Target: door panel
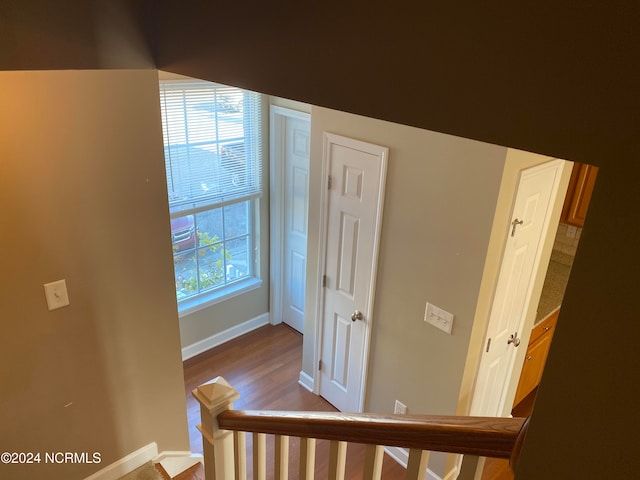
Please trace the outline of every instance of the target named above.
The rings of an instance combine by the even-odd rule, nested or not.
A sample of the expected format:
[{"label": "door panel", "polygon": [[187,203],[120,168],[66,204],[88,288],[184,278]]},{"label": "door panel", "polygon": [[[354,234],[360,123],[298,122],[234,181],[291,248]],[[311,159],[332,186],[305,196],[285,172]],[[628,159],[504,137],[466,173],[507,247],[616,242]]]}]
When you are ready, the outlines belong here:
[{"label": "door panel", "polygon": [[529,304],[543,240],[549,224],[549,218],[553,204],[551,200],[557,187],[562,169],[562,162],[556,161],[523,171],[520,179],[511,217],[512,221],[507,237],[506,244],[485,340],[485,350],[481,359],[474,398],[470,415],[498,416],[505,404],[505,397],[515,358],[518,339],[521,334]]},{"label": "door panel", "polygon": [[283,321],[303,334],[304,327],[304,312],[305,304],[308,221],[308,196],[310,137],[309,121],[287,117],[284,130],[285,138],[284,142],[285,146],[284,170],[285,174],[284,195],[285,202],[284,207],[284,240],[283,317]]},{"label": "door panel", "polygon": [[346,359],[349,358],[351,342],[351,321],[335,314],[333,323],[332,342],[334,350],[332,357],[336,360],[332,363],[331,376],[331,382],[336,386],[342,388],[346,393],[348,384],[348,365]]},{"label": "door panel", "polygon": [[[320,394],[341,411],[360,411],[361,407],[369,335],[372,317],[372,297],[381,215],[387,148],[377,146],[325,133],[325,164],[331,180],[326,209],[326,219],[325,286],[324,290],[320,382]],[[361,320],[351,315],[356,311],[362,312]]]},{"label": "door panel", "polygon": [[338,270],[337,274],[338,282],[336,288],[341,294],[346,295],[353,300],[354,294],[354,286],[356,261],[357,257],[359,225],[359,219],[351,215],[343,213],[342,214],[338,254]]}]

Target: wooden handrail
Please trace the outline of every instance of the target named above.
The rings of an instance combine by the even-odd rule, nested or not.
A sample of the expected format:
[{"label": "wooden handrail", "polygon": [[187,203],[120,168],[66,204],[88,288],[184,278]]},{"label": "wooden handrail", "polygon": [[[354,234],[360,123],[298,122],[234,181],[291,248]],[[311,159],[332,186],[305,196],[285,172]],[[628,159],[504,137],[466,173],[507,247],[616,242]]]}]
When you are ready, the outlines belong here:
[{"label": "wooden handrail", "polygon": [[222,430],[247,431],[307,438],[313,438],[445,452],[511,459],[516,445],[524,434],[526,418],[507,418],[485,417],[417,415],[383,415],[328,412],[256,411],[245,411],[227,410],[217,416],[218,425]]}]

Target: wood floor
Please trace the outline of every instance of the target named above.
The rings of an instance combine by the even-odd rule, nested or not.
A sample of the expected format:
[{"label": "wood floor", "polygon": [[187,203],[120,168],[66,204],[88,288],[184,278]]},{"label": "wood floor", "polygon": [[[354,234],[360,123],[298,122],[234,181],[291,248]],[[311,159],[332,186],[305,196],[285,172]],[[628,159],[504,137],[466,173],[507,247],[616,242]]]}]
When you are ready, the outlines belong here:
[{"label": "wood floor", "polygon": [[[199,405],[190,392],[198,386],[220,375],[239,391],[240,397],[234,405],[234,409],[337,411],[334,407],[320,397],[308,391],[298,384],[302,360],[302,335],[282,323],[277,326],[269,325],[237,338],[184,362],[184,373],[191,452],[202,453],[202,437],[196,426],[200,421]],[[506,460],[487,459],[482,480],[514,480],[513,475]],[[360,479],[364,452],[363,445],[349,444],[346,479]],[[404,479],[405,469],[385,454],[382,477],[386,480]],[[316,462],[316,478],[327,478],[328,442],[319,441]],[[299,444],[292,438],[290,448],[290,478],[297,478]],[[204,480],[204,473],[202,467],[179,477],[180,480]],[[530,415],[532,404],[530,399],[526,404],[520,406],[520,410],[514,409],[514,414],[518,416]],[[267,454],[273,461],[273,442],[269,439]],[[251,436],[247,435],[247,449],[251,449]],[[248,464],[247,473],[250,479],[252,466]]]},{"label": "wood floor", "polygon": [[[191,449],[195,453],[202,453],[202,437],[196,426],[200,421],[199,405],[190,393],[195,387],[221,375],[240,392],[240,397],[234,405],[235,409],[301,410],[318,411],[337,411],[328,402],[299,385],[298,380],[302,362],[302,335],[283,324],[276,326],[268,325],[230,341],[184,362],[185,389]],[[360,479],[365,447],[358,444],[349,444],[347,452],[347,466],[346,479]],[[328,442],[318,441],[316,460],[316,478],[327,478]],[[385,480],[404,479],[405,469],[385,454],[382,476]],[[297,478],[298,464],[298,442],[291,438],[289,474],[291,478]],[[267,457],[273,459],[273,439],[269,437]],[[250,479],[252,465],[248,464],[247,473]],[[248,434],[247,443],[250,449],[251,439]]]}]

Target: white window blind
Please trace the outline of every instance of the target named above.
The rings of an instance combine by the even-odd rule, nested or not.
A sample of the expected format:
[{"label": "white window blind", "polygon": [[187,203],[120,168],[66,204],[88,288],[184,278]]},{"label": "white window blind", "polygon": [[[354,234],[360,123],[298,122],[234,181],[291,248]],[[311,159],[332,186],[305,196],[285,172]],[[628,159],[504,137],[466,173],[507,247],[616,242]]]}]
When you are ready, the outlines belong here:
[{"label": "white window blind", "polygon": [[262,193],[262,183],[260,94],[204,81],[169,81],[160,83],[160,90],[166,171],[170,210],[172,218],[259,197]]}]

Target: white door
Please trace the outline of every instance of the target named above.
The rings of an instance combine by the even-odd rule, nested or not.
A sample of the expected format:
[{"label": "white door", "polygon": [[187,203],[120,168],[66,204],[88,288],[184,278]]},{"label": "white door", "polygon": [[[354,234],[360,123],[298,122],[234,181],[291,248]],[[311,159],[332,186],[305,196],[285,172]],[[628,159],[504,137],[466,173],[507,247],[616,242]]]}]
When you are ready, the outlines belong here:
[{"label": "white door", "polygon": [[508,232],[506,244],[485,340],[483,355],[481,359],[470,415],[483,416],[499,416],[505,406],[507,386],[512,372],[518,345],[530,299],[535,273],[539,264],[542,243],[547,231],[554,198],[562,171],[562,161],[552,161],[539,166],[524,170],[521,174]]},{"label": "white door", "polygon": [[310,139],[310,126],[309,121],[296,118],[288,117],[285,124],[285,135],[284,144],[285,148],[284,165],[285,178],[284,189],[284,245],[283,308],[282,312],[283,321],[301,333],[304,331],[304,313],[305,303],[308,218],[308,195]]},{"label": "white door", "polygon": [[284,322],[304,334],[304,312],[306,280],[308,215],[308,189],[310,142],[310,114],[273,105],[270,108],[270,255],[270,320],[273,325]]},{"label": "white door", "polygon": [[374,284],[382,214],[384,186],[388,148],[378,146],[331,134],[325,133],[324,152],[324,165],[328,175],[327,182],[325,264],[324,280],[319,394],[341,411],[358,412],[362,410],[367,359],[371,327]]}]

